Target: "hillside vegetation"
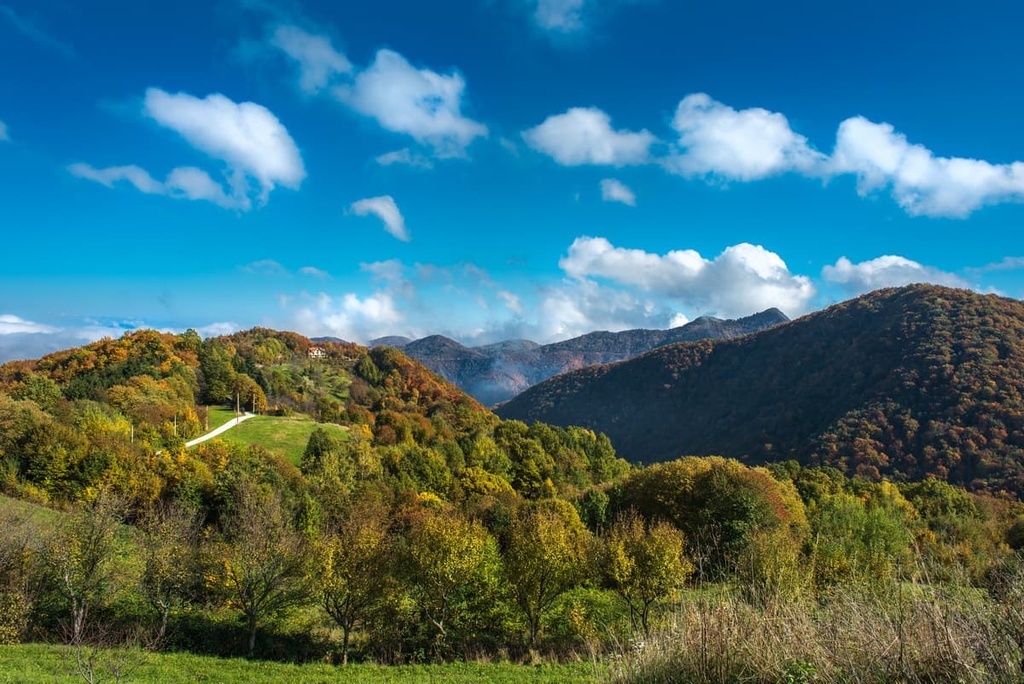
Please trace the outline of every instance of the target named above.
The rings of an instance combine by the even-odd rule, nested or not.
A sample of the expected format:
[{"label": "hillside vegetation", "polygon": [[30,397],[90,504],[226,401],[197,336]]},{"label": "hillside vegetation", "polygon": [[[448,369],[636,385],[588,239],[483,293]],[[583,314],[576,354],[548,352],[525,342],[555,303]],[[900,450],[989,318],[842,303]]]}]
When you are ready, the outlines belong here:
[{"label": "hillside vegetation", "polygon": [[914,480],[934,476],[981,491],[1024,493],[1024,304],[1016,300],[933,286],[912,286],[875,292],[746,338],[666,346],[629,362],[585,369],[547,381],[498,409],[503,417],[565,425],[581,425],[608,433],[620,454],[634,461],[658,461],[686,454],[721,454],[757,464],[794,458],[805,465],[830,465],[863,477]]},{"label": "hillside vegetation", "polygon": [[[85,668],[117,666],[119,651],[110,647],[299,662],[416,664],[476,660],[525,662],[610,660],[612,674],[650,682],[653,667],[671,681],[710,681],[701,672],[733,672],[741,680],[780,682],[806,665],[837,682],[877,682],[896,671],[907,681],[1014,681],[1020,677],[1022,621],[1013,607],[1024,594],[1024,509],[1015,501],[956,488],[936,478],[901,484],[788,461],[759,468],[720,456],[690,456],[639,468],[618,457],[608,437],[585,428],[502,420],[395,348],[323,343],[316,349],[299,335],[256,329],[217,339],[143,331],[0,369],[0,643],[58,642],[76,676],[96,678]],[[771,642],[764,658],[733,664],[729,631],[772,635],[799,628],[807,639]],[[836,630],[852,615],[867,615],[863,631],[881,636],[851,661],[834,649]],[[184,442],[222,420],[237,403],[260,415],[234,428],[244,440],[215,439],[187,449]],[[705,639],[702,657],[688,661],[673,649],[673,628],[686,640]],[[665,643],[665,661],[653,660],[641,643]],[[892,601],[909,585],[921,601]],[[952,650],[928,633],[962,638]],[[873,678],[859,678],[863,663],[876,663]]]}]

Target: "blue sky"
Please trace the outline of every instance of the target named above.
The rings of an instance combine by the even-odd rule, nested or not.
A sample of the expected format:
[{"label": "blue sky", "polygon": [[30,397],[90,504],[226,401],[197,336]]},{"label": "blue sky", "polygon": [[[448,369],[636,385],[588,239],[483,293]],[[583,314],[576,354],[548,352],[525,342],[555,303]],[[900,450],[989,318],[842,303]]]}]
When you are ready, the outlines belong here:
[{"label": "blue sky", "polygon": [[125,0],[0,0],[0,309],[0,358],[25,357],[141,326],[215,334],[260,325],[363,342],[384,334],[445,334],[470,344],[515,337],[552,341],[594,330],[673,326],[705,314],[736,318],[776,305],[793,317],[878,287],[926,281],[1024,297],[1024,128],[1020,124],[1024,86],[1019,51],[1020,10],[1011,2],[854,3],[684,3],[665,0],[477,0],[341,2],[233,0],[142,3]]}]

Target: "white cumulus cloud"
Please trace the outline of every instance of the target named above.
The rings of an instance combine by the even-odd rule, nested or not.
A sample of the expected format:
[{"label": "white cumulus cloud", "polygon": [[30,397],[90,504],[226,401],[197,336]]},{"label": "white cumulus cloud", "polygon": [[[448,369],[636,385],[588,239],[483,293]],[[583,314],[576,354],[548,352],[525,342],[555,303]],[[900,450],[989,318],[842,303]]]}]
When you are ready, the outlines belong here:
[{"label": "white cumulus cloud", "polygon": [[232,171],[236,194],[248,195],[249,178],[254,179],[260,187],[259,200],[265,201],[270,192],[278,185],[297,190],[306,174],[300,152],[287,130],[272,112],[261,105],[251,102],[236,103],[223,95],[213,94],[201,99],[186,93],[171,94],[157,88],[149,88],[145,94],[144,112],[161,125],[177,132],[195,148],[226,163]]},{"label": "white cumulus cloud", "polygon": [[610,116],[598,108],[581,108],[577,107],[560,114],[551,116],[539,125],[523,132],[522,137],[530,147],[551,157],[563,166],[594,165],[620,166],[647,163],[650,159],[650,148],[657,140],[647,129],[636,132],[612,129]]},{"label": "white cumulus cloud", "polygon": [[279,25],[274,31],[270,41],[273,46],[279,49],[298,64],[300,71],[300,86],[303,91],[312,94],[324,90],[337,76],[350,73],[354,68],[345,55],[334,49],[328,37],[311,34],[293,25]]},{"label": "white cumulus cloud", "polygon": [[602,194],[602,199],[605,201],[617,202],[631,206],[636,206],[636,200],[635,193],[627,186],[616,179],[607,178],[600,181],[600,185]]},{"label": "white cumulus cloud", "polygon": [[322,293],[313,298],[312,302],[301,308],[295,314],[295,326],[309,336],[325,335],[335,336],[352,341],[365,342],[371,339],[394,333],[398,325],[404,321],[404,315],[398,310],[392,293],[379,291],[363,297],[350,293],[335,297]]},{"label": "white cumulus cloud", "polygon": [[913,283],[927,283],[952,287],[969,288],[970,284],[958,275],[943,271],[897,255],[886,255],[858,263],[854,263],[846,257],[839,258],[835,264],[825,266],[822,271],[823,280],[840,285],[851,295],[857,295],[884,287],[902,286]]},{"label": "white cumulus cloud", "polygon": [[252,179],[259,186],[257,196],[262,204],[277,184],[297,190],[306,175],[299,150],[285,128],[267,108],[251,102],[235,103],[223,95],[213,94],[201,99],[185,93],[171,94],[156,88],[149,88],[144,99],[144,112],[162,126],[175,131],[194,147],[226,165],[227,186],[213,179],[207,171],[191,166],[175,167],[162,182],[154,178],[150,172],[136,165],[125,165],[100,168],[82,162],[69,165],[68,170],[72,175],[112,187],[119,182],[126,182],[142,192],[184,199],[208,201],[226,208],[247,210],[252,207]]},{"label": "white cumulus cloud", "polygon": [[1024,202],[1024,162],[1018,161],[1008,164],[994,164],[978,159],[937,157],[922,145],[912,144],[890,124],[872,122],[863,117],[851,117],[839,125],[832,163],[836,173],[854,173],[858,179],[858,189],[862,194],[889,186],[897,203],[911,215],[938,216],[961,218],[984,206],[1009,201]]},{"label": "white cumulus cloud", "polygon": [[744,316],[776,306],[790,315],[798,315],[806,311],[816,292],[810,280],[804,276],[792,274],[780,256],[760,246],[744,243],[728,247],[714,259],[706,259],[694,250],[679,250],[660,255],[636,249],[628,249],[614,246],[607,239],[598,237],[580,237],[575,240],[559,264],[568,276],[581,280],[598,278],[670,298],[689,309],[729,318]]},{"label": "white cumulus cloud", "polygon": [[379,218],[384,224],[386,231],[401,241],[408,242],[411,238],[406,228],[404,219],[393,197],[387,195],[383,196],[362,199],[355,202],[350,206],[350,211],[359,216],[373,215]]},{"label": "white cumulus cloud", "polygon": [[686,176],[711,176],[734,180],[749,181],[791,171],[812,175],[818,174],[827,157],[811,148],[806,138],[793,131],[784,115],[759,108],[737,110],[713,99],[703,92],[686,96],[678,105],[672,124],[679,135],[680,150],[666,161],[668,169]]},{"label": "white cumulus cloud", "polygon": [[445,75],[426,68],[418,69],[410,64],[402,55],[391,50],[383,49],[378,51],[372,64],[357,74],[352,85],[339,86],[334,90],[339,99],[356,111],[377,121],[379,125],[387,130],[408,135],[420,143],[432,147],[437,155],[443,157],[462,156],[472,140],[488,135],[487,127],[462,115],[462,108],[465,86],[464,78],[456,72]]}]

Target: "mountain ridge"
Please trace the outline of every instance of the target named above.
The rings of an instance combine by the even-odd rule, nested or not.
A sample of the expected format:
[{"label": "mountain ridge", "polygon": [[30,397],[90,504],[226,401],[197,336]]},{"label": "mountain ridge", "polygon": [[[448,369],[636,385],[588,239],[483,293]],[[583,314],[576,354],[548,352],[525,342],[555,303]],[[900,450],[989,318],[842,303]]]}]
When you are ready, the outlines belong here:
[{"label": "mountain ridge", "polygon": [[496,409],[501,418],[579,425],[607,433],[622,456],[635,461],[659,461],[685,454],[717,454],[759,464],[793,458],[807,465],[830,465],[871,478],[919,479],[933,475],[979,490],[1024,492],[1024,321],[1024,302],[935,286],[917,285],[876,291],[744,338],[667,345],[627,361],[584,369],[547,380]]},{"label": "mountain ridge", "polygon": [[[708,338],[732,338],[765,329],[790,320],[776,307],[735,320],[702,317],[672,329],[636,329],[617,332],[595,331],[570,339],[543,345],[529,340],[507,340],[483,346],[469,347],[443,335],[434,335],[401,344],[402,351],[459,387],[485,405],[495,405],[508,400],[533,385],[557,374],[597,364],[629,359],[665,344]],[[408,338],[385,337],[372,341],[371,345],[403,340]]]}]

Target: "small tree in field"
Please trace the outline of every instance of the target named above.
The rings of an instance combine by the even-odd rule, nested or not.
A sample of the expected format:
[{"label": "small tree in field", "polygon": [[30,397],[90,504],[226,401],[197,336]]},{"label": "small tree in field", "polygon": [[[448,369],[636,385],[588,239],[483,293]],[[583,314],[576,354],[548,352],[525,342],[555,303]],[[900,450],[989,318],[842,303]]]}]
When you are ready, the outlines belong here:
[{"label": "small tree in field", "polygon": [[388,521],[386,514],[380,507],[364,506],[351,513],[347,519],[328,531],[317,545],[317,582],[320,598],[325,611],[343,631],[342,662],[347,665],[351,632],[365,621],[374,607],[381,599],[391,582],[391,565],[394,559],[387,527]]},{"label": "small tree in field", "polygon": [[293,527],[278,495],[264,490],[249,482],[241,482],[237,490],[235,513],[225,521],[223,532],[228,541],[223,548],[223,585],[246,619],[249,657],[254,653],[258,628],[264,620],[303,602],[309,593],[306,571],[307,551],[304,539]]},{"label": "small tree in field", "polygon": [[507,576],[515,599],[527,622],[529,646],[534,646],[537,640],[543,615],[558,597],[581,582],[586,570],[589,541],[589,534],[572,505],[564,501],[553,499],[546,499],[526,505],[514,516],[508,530],[504,557]]},{"label": "small tree in field", "polygon": [[651,609],[659,602],[667,599],[693,574],[694,566],[684,555],[685,540],[681,532],[669,523],[663,521],[647,526],[642,518],[634,511],[629,511],[618,518],[610,529],[604,544],[601,563],[604,579],[627,603],[634,629],[642,629],[645,636],[649,635]]},{"label": "small tree in field", "polygon": [[165,636],[171,611],[187,599],[196,573],[197,548],[200,528],[197,516],[173,504],[157,504],[142,519],[139,526],[142,531],[141,549],[145,564],[141,580],[141,587],[147,600],[157,613],[159,622],[153,642],[159,643]]},{"label": "small tree in field", "polygon": [[66,636],[69,643],[80,644],[86,634],[90,613],[103,602],[112,590],[116,577],[114,558],[116,551],[116,537],[123,510],[122,503],[105,494],[78,511],[61,519],[53,533],[41,541],[38,551],[45,573],[58,594],[66,604],[70,620]]}]

